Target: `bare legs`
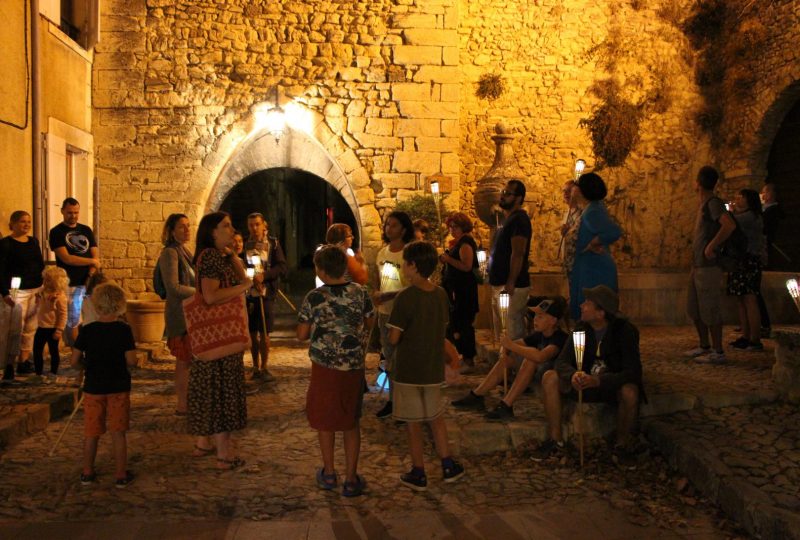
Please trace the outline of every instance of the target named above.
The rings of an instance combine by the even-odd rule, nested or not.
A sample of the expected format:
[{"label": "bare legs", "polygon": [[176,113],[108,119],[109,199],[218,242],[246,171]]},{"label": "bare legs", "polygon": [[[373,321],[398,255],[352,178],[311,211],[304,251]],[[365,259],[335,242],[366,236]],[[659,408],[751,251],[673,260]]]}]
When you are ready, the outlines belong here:
[{"label": "bare legs", "polygon": [[[546,419],[548,424],[548,437],[555,441],[562,441],[561,412],[561,394],[559,386],[559,378],[557,372],[549,369],[544,375],[542,380],[543,398]],[[633,384],[625,384],[619,390],[617,396],[619,401],[617,423],[617,442],[622,442],[632,434],[638,416],[639,396],[639,388]]]},{"label": "bare legs", "polygon": [[269,336],[260,331],[258,332],[253,332],[250,334],[251,340],[251,353],[253,361],[253,367],[254,371],[262,370],[266,370],[267,366],[269,349]]},{"label": "bare legs", "polygon": [[[421,422],[407,422],[408,430],[409,448],[413,467],[421,469],[424,469],[424,442]],[[437,453],[440,458],[445,458],[450,457],[446,426],[443,415],[435,419],[428,422],[433,434],[434,443]]]},{"label": "bare legs", "polygon": [[761,319],[757,296],[754,294],[748,294],[739,297],[739,317],[743,335],[751,343],[760,343],[760,335]]},{"label": "bare legs", "polygon": [[[524,360],[514,381],[507,394],[502,400],[507,405],[512,406],[514,402],[527,388],[536,372],[537,364],[528,360]],[[512,357],[507,355],[499,360],[498,360],[487,375],[473,393],[479,396],[485,396],[489,391],[503,381],[504,361],[513,364]]]},{"label": "bare legs", "polygon": [[[346,481],[350,483],[357,483],[357,467],[360,451],[360,428],[357,421],[355,428],[343,432],[346,470]],[[324,475],[333,474],[335,470],[334,460],[335,432],[323,431],[319,431],[318,435],[324,468]]]},{"label": "bare legs", "polygon": [[[118,479],[126,477],[127,469],[127,455],[126,432],[112,432],[111,434],[115,467],[115,477]],[[83,474],[87,476],[94,473],[94,465],[98,448],[99,436],[85,437],[83,455]]]}]

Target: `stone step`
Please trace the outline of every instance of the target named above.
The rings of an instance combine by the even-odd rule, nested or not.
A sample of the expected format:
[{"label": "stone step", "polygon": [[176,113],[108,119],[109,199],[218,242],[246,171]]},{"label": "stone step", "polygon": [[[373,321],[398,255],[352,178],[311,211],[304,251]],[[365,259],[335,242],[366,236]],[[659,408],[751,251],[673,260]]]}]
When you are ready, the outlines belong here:
[{"label": "stone step", "polygon": [[51,392],[37,397],[37,403],[23,403],[4,406],[0,415],[0,452],[4,451],[30,435],[45,429],[48,423],[71,413],[78,401],[80,392],[78,388]]}]

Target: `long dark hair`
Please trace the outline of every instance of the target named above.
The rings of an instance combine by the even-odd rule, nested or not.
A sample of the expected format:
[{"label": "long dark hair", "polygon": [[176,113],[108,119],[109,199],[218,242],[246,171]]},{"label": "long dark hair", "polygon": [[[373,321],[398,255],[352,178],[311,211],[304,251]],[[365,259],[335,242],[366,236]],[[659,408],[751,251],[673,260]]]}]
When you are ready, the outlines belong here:
[{"label": "long dark hair", "polygon": [[759,193],[754,190],[750,189],[742,189],[739,193],[744,197],[747,202],[748,209],[758,215],[762,215],[762,206],[760,198]]},{"label": "long dark hair", "polygon": [[209,248],[216,248],[213,236],[213,232],[222,220],[223,221],[226,217],[230,217],[228,213],[223,211],[219,211],[205,215],[201,220],[197,229],[195,254],[192,263],[195,266],[202,251]]},{"label": "long dark hair", "polygon": [[382,239],[384,243],[389,243],[389,239],[386,237],[385,230],[385,224],[389,218],[393,218],[399,221],[404,230],[402,239],[405,245],[415,239],[413,222],[407,213],[402,211],[394,211],[387,215],[382,228]]}]

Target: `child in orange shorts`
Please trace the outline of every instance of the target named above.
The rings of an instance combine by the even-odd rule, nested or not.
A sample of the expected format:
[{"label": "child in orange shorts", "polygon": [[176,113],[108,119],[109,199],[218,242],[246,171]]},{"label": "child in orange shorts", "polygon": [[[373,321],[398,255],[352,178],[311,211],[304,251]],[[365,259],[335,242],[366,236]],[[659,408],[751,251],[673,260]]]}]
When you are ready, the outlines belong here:
[{"label": "child in orange shorts", "polygon": [[107,430],[111,432],[115,465],[116,488],[125,488],[134,480],[134,474],[127,470],[126,432],[129,427],[131,377],[128,368],[136,364],[135,345],[131,327],[117,318],[125,312],[126,305],[125,292],[114,283],[103,283],[94,290],[91,300],[98,317],[94,323],[82,327],[73,348],[71,363],[74,368],[82,365],[85,371],[84,386],[84,434],[83,469],[79,479],[83,485],[89,485],[97,481],[94,465],[99,439]]}]

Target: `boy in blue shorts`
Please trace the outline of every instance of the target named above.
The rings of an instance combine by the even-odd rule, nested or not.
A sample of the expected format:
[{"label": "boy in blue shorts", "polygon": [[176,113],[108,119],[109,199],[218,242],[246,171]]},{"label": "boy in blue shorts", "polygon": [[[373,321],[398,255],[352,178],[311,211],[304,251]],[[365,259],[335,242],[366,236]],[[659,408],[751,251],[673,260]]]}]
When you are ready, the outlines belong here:
[{"label": "boy in blue shorts", "polygon": [[396,345],[395,366],[392,378],[394,389],[393,415],[395,419],[407,422],[412,469],[401,476],[401,482],[415,491],[424,491],[428,488],[424,465],[422,422],[428,422],[432,431],[436,450],[440,457],[444,482],[454,482],[464,475],[464,467],[450,457],[446,427],[443,416],[444,406],[441,393],[441,385],[444,380],[444,352],[445,332],[448,321],[449,307],[447,295],[443,289],[433,284],[429,279],[438,262],[438,255],[434,245],[423,241],[415,241],[405,246],[401,270],[411,285],[398,294],[388,322],[390,343]]},{"label": "boy in blue shorts", "polygon": [[344,278],[347,263],[346,254],[338,246],[328,245],[318,250],[313,257],[317,274],[324,284],[308,293],[301,306],[298,316],[297,338],[301,340],[311,339],[309,354],[312,363],[311,378],[307,393],[306,412],[310,426],[318,432],[323,467],[317,470],[316,482],[321,489],[332,490],[337,487],[338,481],[334,466],[334,448],[336,431],[343,431],[346,466],[346,475],[342,493],[346,497],[360,496],[366,486],[365,480],[356,473],[360,449],[360,431],[359,422],[361,415],[365,366],[362,334],[374,315],[374,308],[366,288]]}]

